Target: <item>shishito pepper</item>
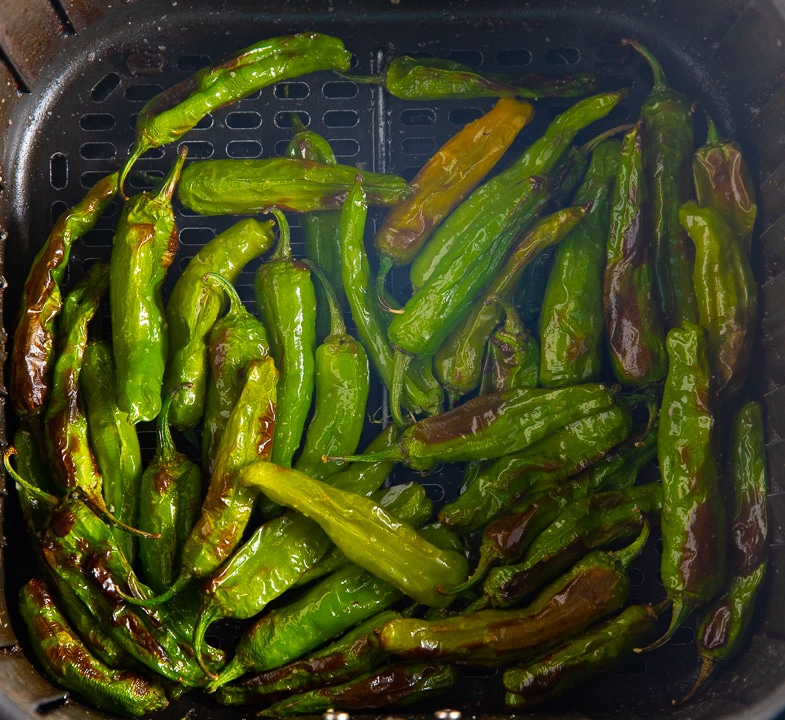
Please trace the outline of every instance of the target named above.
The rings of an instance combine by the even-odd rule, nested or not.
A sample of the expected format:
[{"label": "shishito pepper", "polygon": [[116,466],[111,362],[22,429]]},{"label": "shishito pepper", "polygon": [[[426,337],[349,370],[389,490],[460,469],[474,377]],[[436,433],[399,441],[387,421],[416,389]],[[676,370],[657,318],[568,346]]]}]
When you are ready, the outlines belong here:
[{"label": "shishito pepper", "polygon": [[115,232],[111,257],[110,307],[113,351],[116,363],[118,407],[127,413],[132,423],[153,420],[160,412],[162,387],[168,349],[167,325],[161,287],[177,250],[178,239],[171,199],[186,157],[183,150],[157,194],[140,193],[126,202]]},{"label": "shishito pepper", "polygon": [[650,66],[654,76],[654,84],[641,109],[644,162],[649,196],[649,215],[646,219],[648,226],[646,231],[654,248],[653,261],[658,295],[666,328],[677,327],[686,321],[698,322],[697,307],[692,285],[693,259],[692,248],[678,220],[679,206],[691,198],[693,190],[690,168],[695,145],[691,102],[682,94],[669,86],[662,67],[652,52],[640,43],[624,38],[623,43],[634,48]]},{"label": "shishito pepper", "polygon": [[701,612],[696,631],[696,641],[702,665],[698,680],[683,701],[693,698],[712,675],[718,666],[735,658],[744,647],[754,613],[756,600],[767,572],[769,523],[767,508],[768,476],[761,404],[749,400],[732,416],[727,469],[728,483],[732,493],[729,516],[729,540],[728,579],[719,597]]},{"label": "shishito pepper", "polygon": [[222,309],[223,299],[217,289],[201,280],[206,273],[217,273],[233,284],[245,265],[271,248],[274,241],[271,222],[262,222],[249,218],[237,222],[204,245],[189,262],[177,280],[166,304],[166,314],[169,342],[167,364],[162,390],[165,394],[175,387],[188,384],[187,388],[177,393],[170,408],[171,424],[181,430],[194,428],[202,417],[208,385],[208,341],[210,332]]},{"label": "shishito pepper", "polygon": [[661,380],[667,371],[667,355],[664,344],[665,334],[657,298],[650,238],[646,217],[647,206],[646,201],[647,187],[643,161],[642,127],[640,122],[624,135],[611,208],[610,225],[607,247],[607,261],[604,274],[604,292],[603,299],[606,337],[613,371],[619,381],[629,385],[643,385]]},{"label": "shishito pepper", "polygon": [[[185,170],[178,191],[178,197],[186,208],[201,215],[250,214],[267,211],[271,207],[277,207],[283,211],[302,213],[340,209],[355,180],[358,168],[341,164],[331,164],[299,158],[281,157],[243,160],[227,159],[192,162]],[[363,171],[368,200],[371,205],[395,205],[410,194],[409,184],[401,177],[390,174]]]},{"label": "shishito pepper", "polygon": [[695,247],[694,280],[700,323],[708,332],[708,351],[713,377],[713,389],[721,399],[726,400],[738,394],[745,382],[751,355],[757,315],[757,286],[748,257],[733,230],[718,211],[708,207],[702,208],[693,202],[687,202],[679,210],[679,217]]},{"label": "shishito pepper", "polygon": [[157,95],[147,102],[137,117],[135,143],[121,174],[119,183],[121,190],[124,178],[137,159],[147,151],[178,139],[190,130],[205,116],[213,111],[243,98],[264,87],[282,80],[321,70],[347,70],[352,57],[339,38],[314,32],[305,32],[288,36],[269,38],[246,48],[232,57],[200,71],[193,76]]},{"label": "shishito pepper", "polygon": [[711,377],[705,329],[687,322],[683,327],[670,329],[667,339],[669,366],[664,388],[658,428],[658,456],[664,494],[661,518],[662,540],[661,578],[673,606],[671,622],[665,634],[648,648],[658,647],[666,642],[694,610],[710,602],[720,590],[724,582],[727,552],[724,503],[718,484],[719,464],[716,409],[711,389]]},{"label": "shishito pepper", "polygon": [[84,698],[96,707],[123,715],[140,716],[163,709],[169,704],[163,684],[155,681],[134,670],[121,670],[110,668],[94,656],[72,629],[46,584],[40,580],[32,579],[22,588],[19,595],[19,609],[28,631],[28,635],[36,656],[49,676],[62,687]]},{"label": "shishito pepper", "polygon": [[439,549],[420,537],[412,526],[395,520],[385,509],[369,498],[335,488],[296,471],[257,461],[239,472],[239,482],[259,489],[275,501],[301,512],[318,523],[340,550],[352,561],[388,582],[419,602],[433,606],[446,606],[452,599],[441,593],[440,588],[448,590],[465,580],[468,567],[465,557],[458,553]]},{"label": "shishito pepper", "polygon": [[560,696],[591,680],[599,674],[618,666],[632,655],[635,647],[646,643],[656,633],[657,614],[651,606],[636,604],[626,608],[616,616],[568,641],[563,645],[528,663],[504,671],[503,681],[506,692],[505,701],[508,708],[517,709],[529,709]]},{"label": "shishito pepper", "polygon": [[620,156],[620,143],[613,138],[600,143],[593,151],[585,179],[573,200],[575,204],[592,203],[588,216],[556,247],[539,317],[539,332],[541,356],[540,381],[543,386],[550,387],[598,380],[602,370],[604,357],[603,281],[610,216],[610,204]]},{"label": "shishito pepper", "polygon": [[311,405],[315,382],[316,302],[315,288],[309,266],[292,256],[288,221],[280,211],[274,210],[279,228],[279,237],[276,249],[270,259],[258,269],[254,283],[254,289],[259,310],[270,335],[270,351],[279,373],[277,393],[277,412],[271,461],[278,464],[289,466],[296,451],[300,445],[304,427]]},{"label": "shishito pepper", "polygon": [[21,419],[41,414],[45,410],[56,351],[56,320],[62,309],[61,285],[66,274],[71,248],[77,240],[91,230],[116,195],[117,173],[100,179],[88,192],[84,199],[59,216],[45,243],[34,258],[24,284],[16,326],[13,335],[9,391],[14,410]]},{"label": "shishito pepper", "polygon": [[701,207],[711,207],[720,212],[733,229],[745,253],[749,254],[751,242],[757,214],[755,191],[750,172],[740,146],[735,141],[723,139],[712,119],[707,117],[708,128],[706,142],[693,153],[692,169],[696,200]]},{"label": "shishito pepper", "polygon": [[411,196],[389,210],[374,237],[374,245],[380,259],[377,281],[377,298],[383,300],[384,279],[391,268],[409,264],[437,226],[490,172],[521,130],[533,117],[534,110],[531,104],[509,99],[500,99],[490,111],[466,125],[434,153],[411,182]]}]

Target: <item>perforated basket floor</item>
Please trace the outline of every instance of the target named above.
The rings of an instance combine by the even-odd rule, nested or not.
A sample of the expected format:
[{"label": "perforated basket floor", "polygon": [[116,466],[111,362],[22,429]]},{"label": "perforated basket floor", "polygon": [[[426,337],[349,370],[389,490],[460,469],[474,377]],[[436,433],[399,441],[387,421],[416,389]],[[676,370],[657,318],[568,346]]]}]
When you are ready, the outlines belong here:
[{"label": "perforated basket floor", "polygon": [[[761,218],[754,251],[755,270],[763,289],[763,313],[750,394],[765,401],[772,483],[772,569],[750,649],[726,671],[698,703],[674,709],[670,701],[689,689],[697,670],[692,631],[686,626],[667,648],[631,662],[542,713],[552,718],[774,718],[785,704],[785,596],[781,531],[785,418],[782,390],[785,327],[782,267],[785,160],[785,74],[785,21],[780,3],[687,1],[579,2],[386,2],[234,3],[138,1],[106,7],[83,2],[37,0],[21,9],[0,1],[0,69],[7,83],[0,91],[1,155],[0,224],[8,233],[4,259],[6,329],[12,326],[21,285],[32,257],[46,237],[53,220],[101,176],[120,167],[133,140],[134,117],[146,100],[207,64],[265,37],[313,28],[341,37],[355,56],[354,72],[372,73],[392,55],[407,53],[451,58],[488,72],[596,72],[603,88],[632,87],[628,98],[580,140],[634,118],[650,87],[651,75],[640,59],[618,43],[622,36],[634,36],[655,49],[672,83],[700,101],[725,131],[742,143],[761,189]],[[445,140],[492,105],[492,100],[408,104],[374,88],[324,73],[274,86],[210,116],[183,139],[191,158],[252,158],[279,155],[290,138],[293,113],[330,141],[340,161],[364,169],[395,172],[409,179]],[[56,718],[97,715],[50,686],[28,661],[14,609],[16,592],[32,568],[12,493],[5,501],[3,566],[7,609],[0,606],[0,717],[18,719],[48,714]],[[467,670],[454,694],[412,712],[429,715],[448,706],[468,716],[506,714],[496,673]],[[204,243],[233,221],[229,218],[202,218],[178,209],[180,248],[169,282]],[[72,254],[71,272],[108,253],[119,208],[117,203]],[[198,693],[175,702],[161,717],[247,717],[251,713],[226,710]],[[178,143],[140,159],[129,185],[134,190],[145,188],[172,165]],[[656,548],[633,570],[634,595],[650,598],[660,594]],[[538,101],[535,121],[520,134],[516,148],[536,138],[566,103],[557,99]],[[422,480],[437,506],[456,495],[461,478],[439,472]],[[251,264],[237,284],[252,309],[252,283],[256,265]],[[140,432],[148,458],[155,447],[151,428]]]}]

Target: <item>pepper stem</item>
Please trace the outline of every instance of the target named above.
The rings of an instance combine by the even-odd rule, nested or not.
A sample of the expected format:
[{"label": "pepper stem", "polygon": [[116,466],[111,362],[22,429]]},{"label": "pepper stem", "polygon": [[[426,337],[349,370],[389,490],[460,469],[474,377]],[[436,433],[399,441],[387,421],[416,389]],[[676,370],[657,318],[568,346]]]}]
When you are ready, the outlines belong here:
[{"label": "pepper stem", "polygon": [[618,551],[613,552],[612,555],[616,562],[625,570],[629,567],[636,557],[640,554],[649,538],[650,532],[650,528],[647,518],[641,514],[643,526],[639,535],[632,543]]},{"label": "pepper stem", "polygon": [[617,135],[624,134],[636,126],[632,123],[618,126],[602,132],[579,147],[579,152],[585,156],[592,152],[599,145],[606,140]]},{"label": "pepper stem", "polygon": [[707,124],[707,133],[706,144],[719,144],[722,140],[715,122],[708,112],[704,108],[704,113]]},{"label": "pepper stem", "polygon": [[208,667],[204,657],[205,635],[207,630],[217,616],[214,606],[208,604],[207,606],[202,608],[194,628],[194,632],[192,640],[196,660],[199,666],[206,675],[214,681],[218,676]]},{"label": "pepper stem", "polygon": [[57,497],[39,488],[20,476],[12,466],[9,458],[17,452],[14,447],[10,446],[4,450],[3,460],[5,468],[14,481],[22,487],[25,491],[39,499],[52,509],[56,507],[59,501]]},{"label": "pepper stem", "polygon": [[473,587],[484,578],[487,573],[499,558],[498,554],[491,546],[483,545],[480,550],[480,557],[474,572],[465,582],[449,590],[445,590],[442,594],[451,595],[457,595]]},{"label": "pepper stem", "polygon": [[320,267],[311,261],[306,259],[303,262],[309,269],[320,281],[325,292],[330,316],[330,328],[329,337],[339,337],[347,334],[346,327],[334,285]]},{"label": "pepper stem", "polygon": [[388,300],[385,284],[386,278],[393,266],[393,261],[388,255],[381,255],[379,266],[375,281],[377,302],[381,308],[387,312],[397,314],[404,314],[402,309],[393,307]]},{"label": "pepper stem", "polygon": [[159,191],[157,197],[163,200],[171,201],[182,171],[188,152],[187,146],[183,145],[178,153],[178,157],[166,178],[163,185]]},{"label": "pepper stem", "polygon": [[714,673],[718,663],[707,657],[703,657],[701,666],[698,677],[690,690],[679,700],[672,701],[674,705],[681,705],[691,700],[699,692]]},{"label": "pepper stem", "polygon": [[278,208],[270,208],[270,212],[274,215],[278,223],[279,229],[279,236],[277,245],[275,250],[271,256],[271,260],[289,260],[292,258],[290,226],[283,212]]},{"label": "pepper stem", "polygon": [[656,57],[649,49],[636,41],[628,38],[622,38],[622,45],[628,45],[632,47],[644,58],[651,68],[654,76],[654,89],[668,88],[666,77],[663,69]]},{"label": "pepper stem", "polygon": [[405,375],[412,358],[412,356],[395,347],[393,357],[393,369],[390,392],[390,409],[394,422],[400,427],[405,427],[410,424],[402,415],[402,404],[404,388],[404,381]]},{"label": "pepper stem", "polygon": [[229,302],[230,307],[228,312],[236,314],[240,312],[244,309],[244,305],[235,287],[228,279],[217,273],[205,273],[202,277],[202,282],[215,286],[219,286],[224,292]]},{"label": "pepper stem", "polygon": [[157,447],[156,458],[159,462],[170,463],[179,458],[180,454],[176,447],[172,437],[169,422],[169,411],[175,395],[181,390],[188,389],[193,387],[193,383],[187,382],[176,386],[169,390],[163,400],[161,410],[159,414],[157,428]]},{"label": "pepper stem", "polygon": [[659,648],[666,644],[673,636],[690,614],[694,608],[693,603],[688,602],[683,598],[678,598],[673,600],[673,608],[670,625],[663,635],[657,640],[645,647],[641,648],[633,648],[636,653],[648,652]]},{"label": "pepper stem", "polygon": [[172,585],[163,593],[159,595],[150,597],[140,597],[129,595],[118,590],[118,594],[127,602],[132,605],[148,607],[164,604],[173,598],[191,582],[192,576],[187,573],[181,573]]}]

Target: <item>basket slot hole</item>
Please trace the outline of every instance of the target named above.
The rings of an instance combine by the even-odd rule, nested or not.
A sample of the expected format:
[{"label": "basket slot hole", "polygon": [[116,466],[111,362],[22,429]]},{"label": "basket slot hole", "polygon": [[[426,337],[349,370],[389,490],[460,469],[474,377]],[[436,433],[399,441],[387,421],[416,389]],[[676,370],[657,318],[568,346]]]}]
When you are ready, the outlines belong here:
[{"label": "basket slot hole", "polygon": [[65,693],[42,700],[37,703],[35,707],[36,714],[46,715],[67,705],[69,700],[69,695],[66,691]]},{"label": "basket slot hole", "polygon": [[402,111],[400,117],[402,124],[408,126],[426,126],[436,123],[436,114],[434,110],[430,108],[413,108]]},{"label": "basket slot hole", "polygon": [[479,108],[456,108],[450,111],[448,115],[448,118],[450,122],[456,125],[464,125],[481,117],[485,113]]},{"label": "basket slot hole", "polygon": [[558,116],[565,112],[570,106],[564,105],[551,105],[547,110],[546,114],[549,121],[553,120]]},{"label": "basket slot hole", "polygon": [[93,187],[96,183],[108,174],[104,171],[97,170],[93,171],[85,171],[80,176],[80,184],[82,188],[89,189]]},{"label": "basket slot hole", "polygon": [[68,159],[66,155],[62,153],[54,153],[50,159],[50,185],[57,190],[62,190],[67,186],[69,170],[68,163]]},{"label": "basket slot hole", "polygon": [[648,664],[645,658],[640,654],[634,654],[626,656],[624,663],[621,663],[614,671],[614,675],[621,676],[643,676],[646,672],[648,668]]},{"label": "basket slot hole", "polygon": [[641,568],[633,567],[628,570],[628,575],[631,587],[639,587],[645,584],[646,577]]},{"label": "basket slot hole", "polygon": [[103,132],[112,130],[116,124],[116,118],[111,113],[89,113],[82,116],[79,121],[81,129],[90,132]]},{"label": "basket slot hole", "polygon": [[323,118],[323,122],[327,127],[336,128],[349,128],[354,127],[359,124],[360,120],[358,112],[354,110],[331,110],[324,113]]},{"label": "basket slot hole", "polygon": [[101,229],[93,229],[83,237],[83,243],[85,247],[102,248],[108,248],[112,246],[114,235],[114,229],[105,228]]},{"label": "basket slot hole", "polygon": [[605,65],[623,65],[628,61],[630,54],[630,47],[616,43],[603,43],[594,47],[592,51],[593,62]]},{"label": "basket slot hole", "polygon": [[308,83],[300,81],[295,81],[291,82],[281,82],[275,85],[274,90],[274,94],[277,99],[302,99],[307,98],[310,94],[310,87]]},{"label": "basket slot hole", "polygon": [[211,59],[208,55],[195,54],[193,55],[184,55],[179,57],[176,64],[178,70],[190,74],[195,72],[207,66],[211,63]]},{"label": "basket slot hole", "polygon": [[402,169],[399,174],[402,177],[407,181],[410,182],[414,179],[421,168],[421,166],[409,166]]},{"label": "basket slot hole", "polygon": [[359,88],[356,82],[345,80],[347,81],[326,81],[322,87],[322,94],[329,99],[350,99],[356,97],[359,92]]},{"label": "basket slot hole", "polygon": [[200,246],[204,245],[208,242],[215,236],[215,232],[210,227],[189,227],[180,229],[179,238],[181,243],[186,246]]},{"label": "basket slot hole", "polygon": [[261,157],[263,150],[262,144],[254,140],[239,140],[237,141],[230,141],[226,146],[226,153],[228,157],[236,159],[247,159]]},{"label": "basket slot hole", "polygon": [[436,144],[434,138],[422,137],[417,137],[415,138],[407,138],[402,141],[401,148],[404,153],[410,155],[432,155],[436,149]]},{"label": "basket slot hole", "polygon": [[91,90],[91,97],[96,102],[101,102],[107,99],[115,90],[119,86],[121,79],[119,75],[113,72],[108,74],[97,83]]},{"label": "basket slot hole", "polygon": [[292,130],[295,126],[294,117],[296,115],[304,127],[309,127],[311,120],[309,113],[302,111],[295,111],[293,112],[277,112],[274,118],[274,123],[277,128],[286,129]]},{"label": "basket slot hole", "polygon": [[106,142],[86,142],[80,148],[80,156],[86,160],[106,160],[116,158],[117,149],[114,143]]},{"label": "basket slot hole", "polygon": [[330,144],[337,158],[338,157],[354,157],[360,153],[360,143],[356,140],[352,138],[330,140]]},{"label": "basket slot hole", "polygon": [[471,67],[479,67],[483,62],[483,53],[476,50],[456,50],[450,53],[449,58],[452,61]]},{"label": "basket slot hole", "polygon": [[164,70],[167,64],[165,55],[160,52],[154,52],[147,51],[143,52],[133,52],[128,55],[126,59],[126,65],[129,71],[132,76],[149,76],[160,75]]},{"label": "basket slot hole", "polygon": [[62,201],[56,201],[51,204],[50,209],[50,225],[54,225],[57,220],[62,214],[64,212],[68,210],[68,204]]},{"label": "basket slot hole", "polygon": [[130,86],[125,90],[125,98],[130,102],[146,102],[153,98],[163,90],[162,86],[157,84],[138,84]]},{"label": "basket slot hole", "polygon": [[581,59],[581,53],[579,49],[575,48],[551,48],[545,52],[545,62],[550,65],[570,65],[577,64]]},{"label": "basket slot hole", "polygon": [[225,119],[226,126],[232,129],[240,129],[245,130],[256,129],[260,127],[262,123],[262,117],[260,113],[253,111],[236,111],[228,114]]},{"label": "basket slot hole", "polygon": [[202,117],[193,129],[198,130],[203,130],[210,129],[214,123],[214,119],[212,115],[209,114]]},{"label": "basket slot hole", "polygon": [[497,63],[501,66],[524,66],[530,64],[533,57],[531,51],[524,49],[507,49],[498,52],[496,57]]},{"label": "basket slot hole", "polygon": [[443,502],[445,498],[445,491],[444,487],[435,483],[430,484],[423,484],[427,497],[431,499],[435,504],[439,504]]},{"label": "basket slot hole", "polygon": [[132,169],[127,181],[128,185],[133,189],[139,191],[151,191],[156,189],[160,186],[165,174],[161,170],[139,171]]},{"label": "basket slot hole", "polygon": [[188,149],[188,157],[191,159],[206,159],[212,157],[214,154],[214,146],[212,142],[206,141],[189,141],[185,144]]}]

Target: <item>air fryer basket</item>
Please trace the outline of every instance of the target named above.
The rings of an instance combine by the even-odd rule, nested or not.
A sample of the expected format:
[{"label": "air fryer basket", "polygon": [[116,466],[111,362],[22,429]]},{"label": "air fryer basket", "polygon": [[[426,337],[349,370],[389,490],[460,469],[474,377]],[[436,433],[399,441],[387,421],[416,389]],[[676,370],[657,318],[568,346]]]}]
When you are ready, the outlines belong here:
[{"label": "air fryer basket", "polygon": [[[652,81],[642,61],[618,42],[625,35],[641,40],[659,55],[672,84],[701,101],[725,133],[741,142],[761,191],[753,265],[762,289],[762,315],[749,393],[765,403],[770,472],[771,568],[749,648],[695,703],[677,708],[670,703],[689,688],[698,670],[691,628],[682,629],[669,646],[634,661],[542,713],[547,718],[776,718],[785,707],[785,537],[779,524],[785,510],[785,284],[785,241],[785,0],[529,0],[453,0],[449,2],[398,0],[235,1],[131,0],[109,4],[87,0],[0,0],[0,228],[7,233],[0,273],[5,279],[5,328],[11,331],[26,270],[58,213],[78,200],[99,176],[120,167],[132,142],[135,115],[147,98],[207,64],[262,38],[311,28],[339,36],[354,54],[358,73],[376,71],[390,54],[419,53],[455,59],[490,72],[597,72],[604,87],[632,86],[631,94],[595,132],[633,118]],[[333,75],[318,74],[269,88],[209,117],[185,138],[190,158],[255,157],[278,155],[291,134],[292,112],[330,140],[341,162],[411,177],[430,154],[463,125],[491,106],[491,101],[407,103]],[[5,544],[0,564],[0,666],[0,719],[13,720],[38,717],[77,718],[102,714],[69,700],[46,681],[28,659],[15,608],[16,593],[32,568],[12,491],[3,499]],[[414,711],[428,717],[445,708],[459,709],[464,717],[506,715],[497,675],[469,671],[451,695]],[[175,272],[229,220],[202,218],[179,210],[180,247]],[[162,718],[248,717],[248,713],[225,709],[195,692],[172,704]],[[72,270],[104,254],[110,245],[118,204],[72,253]],[[653,553],[636,566],[633,579],[640,595],[658,597],[657,556]],[[521,134],[520,144],[538,136],[564,101],[539,101],[535,121]],[[175,146],[147,155],[137,167],[160,177],[176,155]],[[456,478],[438,475],[425,480],[437,505],[457,493]],[[252,304],[253,265],[242,274],[238,285]],[[0,418],[0,441],[16,427],[12,413]],[[142,430],[148,454],[155,444],[151,431]],[[135,176],[129,183],[137,191],[146,181]]]}]

